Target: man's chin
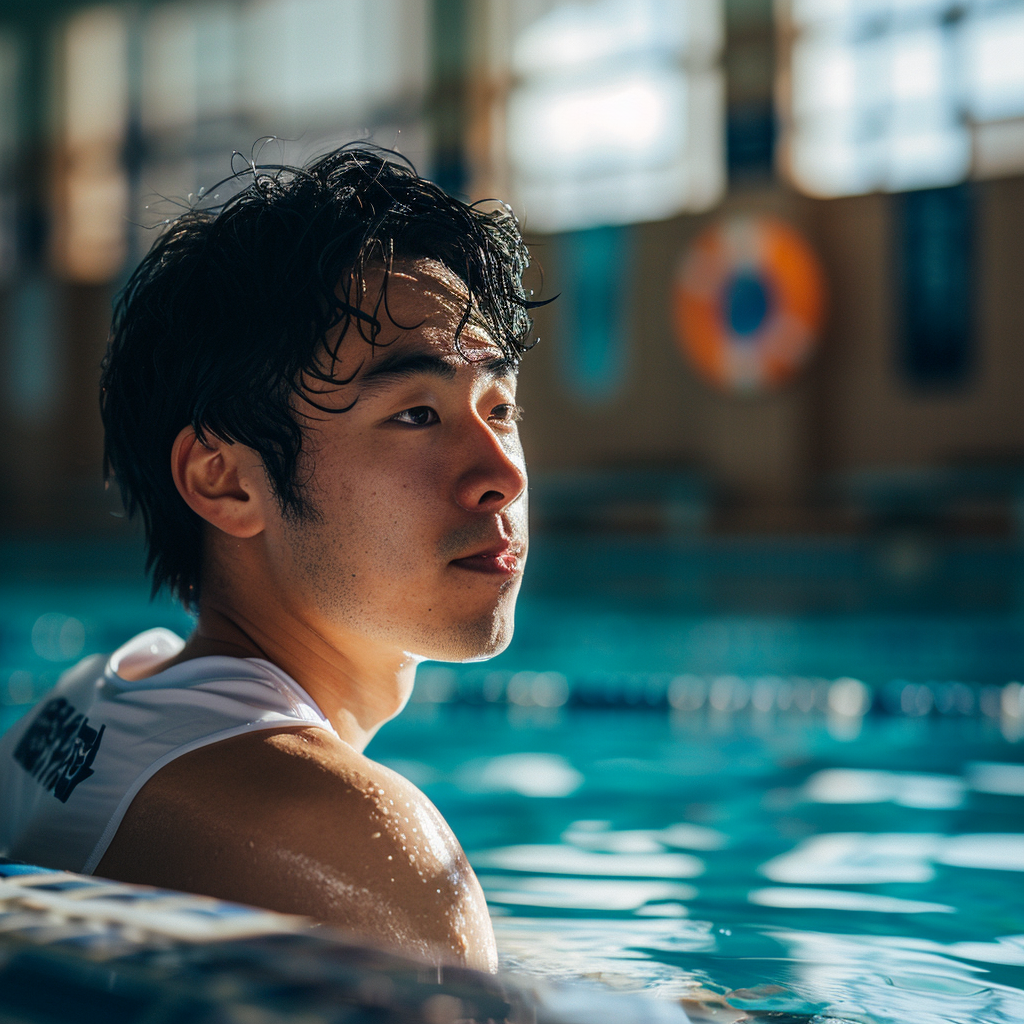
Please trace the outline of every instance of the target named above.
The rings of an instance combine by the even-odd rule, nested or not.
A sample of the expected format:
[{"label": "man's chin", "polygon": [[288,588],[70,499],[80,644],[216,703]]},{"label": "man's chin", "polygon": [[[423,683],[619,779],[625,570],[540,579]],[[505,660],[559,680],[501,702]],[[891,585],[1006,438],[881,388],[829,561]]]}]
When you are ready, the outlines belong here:
[{"label": "man's chin", "polygon": [[495,616],[483,621],[461,624],[451,629],[442,637],[433,637],[428,649],[423,649],[419,653],[426,658],[433,661],[460,663],[483,662],[501,653],[510,645],[514,631],[514,619],[510,616]]}]

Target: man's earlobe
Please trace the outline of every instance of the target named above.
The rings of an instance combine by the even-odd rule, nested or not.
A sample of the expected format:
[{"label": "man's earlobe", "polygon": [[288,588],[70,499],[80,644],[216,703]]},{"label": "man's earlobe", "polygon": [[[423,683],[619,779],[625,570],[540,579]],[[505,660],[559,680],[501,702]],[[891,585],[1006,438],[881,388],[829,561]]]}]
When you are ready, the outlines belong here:
[{"label": "man's earlobe", "polygon": [[196,514],[224,533],[237,538],[254,537],[265,528],[262,464],[257,454],[242,444],[228,442],[211,434],[201,441],[190,425],[179,432],[172,447],[171,458],[171,472],[176,488],[183,499]]}]

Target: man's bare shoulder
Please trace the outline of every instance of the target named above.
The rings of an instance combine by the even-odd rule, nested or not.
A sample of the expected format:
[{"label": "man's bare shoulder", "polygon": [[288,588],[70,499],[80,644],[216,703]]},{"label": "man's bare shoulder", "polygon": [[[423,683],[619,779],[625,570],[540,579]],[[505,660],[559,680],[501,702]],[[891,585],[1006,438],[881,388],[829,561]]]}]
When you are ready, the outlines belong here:
[{"label": "man's bare shoulder", "polygon": [[494,969],[493,939],[480,887],[450,829],[425,795],[403,777],[369,759],[322,728],[253,733],[229,739],[184,755],[159,771],[139,792],[97,870],[98,875],[197,892],[293,913],[310,915],[349,928],[372,942],[440,960]]}]

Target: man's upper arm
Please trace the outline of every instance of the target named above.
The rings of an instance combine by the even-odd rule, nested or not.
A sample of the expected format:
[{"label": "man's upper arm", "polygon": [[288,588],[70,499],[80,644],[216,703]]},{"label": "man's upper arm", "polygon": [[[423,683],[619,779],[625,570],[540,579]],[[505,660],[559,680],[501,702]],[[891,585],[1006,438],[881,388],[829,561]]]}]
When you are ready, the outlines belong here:
[{"label": "man's upper arm", "polygon": [[242,736],[184,755],[157,773],[135,799],[96,873],[118,879],[165,886],[319,918],[349,929],[368,941],[435,960],[494,970],[493,935],[479,886],[456,840],[429,801],[405,779],[366,759],[319,729]]}]

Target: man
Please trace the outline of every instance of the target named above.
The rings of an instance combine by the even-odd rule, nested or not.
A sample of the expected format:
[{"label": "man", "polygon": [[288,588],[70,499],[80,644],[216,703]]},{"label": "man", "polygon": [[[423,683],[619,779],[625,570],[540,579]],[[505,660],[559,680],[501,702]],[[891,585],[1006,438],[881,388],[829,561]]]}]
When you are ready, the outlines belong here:
[{"label": "man", "polygon": [[457,841],[430,801],[410,783],[361,753],[378,728],[406,705],[419,660],[477,660],[507,646],[527,548],[526,475],[517,429],[516,370],[530,331],[529,302],[520,281],[529,257],[510,212],[467,207],[376,150],[345,147],[302,169],[253,169],[250,184],[216,211],[191,210],[168,227],[119,296],[101,387],[107,464],[130,511],[143,515],[154,589],[166,585],[199,615],[187,644],[163,629],[137,636],[109,659],[85,660],[3,740],[0,750],[0,853],[49,866],[201,893],[325,919],[381,945],[432,960],[495,970],[496,947],[481,889]]}]

